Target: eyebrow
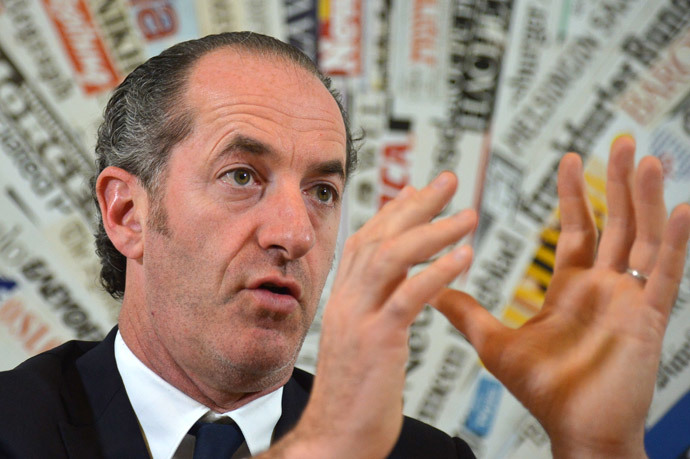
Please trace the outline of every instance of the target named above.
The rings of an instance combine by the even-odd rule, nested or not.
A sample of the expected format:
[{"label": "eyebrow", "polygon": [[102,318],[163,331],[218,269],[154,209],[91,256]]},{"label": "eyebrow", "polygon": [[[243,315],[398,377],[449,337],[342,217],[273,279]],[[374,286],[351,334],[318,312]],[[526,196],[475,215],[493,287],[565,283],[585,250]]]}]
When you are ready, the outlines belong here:
[{"label": "eyebrow", "polygon": [[[256,139],[241,135],[237,135],[217,154],[216,159],[220,159],[240,152],[247,153],[257,156],[278,156],[277,151],[269,145]],[[328,160],[315,164],[309,168],[310,172],[320,175],[337,175],[341,180],[345,181],[345,171],[342,162],[338,160]]]},{"label": "eyebrow", "polygon": [[335,160],[329,160],[317,164],[316,166],[311,169],[315,172],[320,175],[335,175],[344,181],[345,179],[345,172],[341,161]]},{"label": "eyebrow", "polygon": [[255,155],[275,155],[276,153],[274,149],[268,145],[262,142],[252,138],[240,135],[233,138],[221,151],[217,157],[221,157],[230,155],[236,152],[246,152]]}]

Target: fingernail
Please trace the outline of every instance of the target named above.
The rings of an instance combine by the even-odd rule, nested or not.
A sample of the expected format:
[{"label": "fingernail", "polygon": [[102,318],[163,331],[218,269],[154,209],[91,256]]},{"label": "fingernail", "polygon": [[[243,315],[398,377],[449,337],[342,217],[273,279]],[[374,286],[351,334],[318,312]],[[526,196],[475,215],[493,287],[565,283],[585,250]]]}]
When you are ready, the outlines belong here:
[{"label": "fingernail", "polygon": [[450,179],[449,175],[443,172],[432,182],[432,187],[437,189],[441,189],[445,188],[448,183],[449,183]]},{"label": "fingernail", "polygon": [[474,213],[475,212],[469,209],[465,209],[456,214],[457,219],[462,221],[467,220],[473,216]]},{"label": "fingernail", "polygon": [[453,252],[453,256],[456,260],[464,263],[469,262],[469,261],[471,257],[471,250],[469,246],[463,245],[463,246],[456,248]]}]

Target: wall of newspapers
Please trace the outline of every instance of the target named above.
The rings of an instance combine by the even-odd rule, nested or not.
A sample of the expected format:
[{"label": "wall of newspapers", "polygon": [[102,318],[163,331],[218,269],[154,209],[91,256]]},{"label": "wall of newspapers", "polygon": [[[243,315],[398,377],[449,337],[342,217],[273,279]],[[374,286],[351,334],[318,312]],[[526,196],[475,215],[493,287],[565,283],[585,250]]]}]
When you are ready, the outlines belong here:
[{"label": "wall of newspapers", "polygon": [[[664,162],[667,206],[690,200],[690,0],[174,0],[0,0],[0,350],[0,369],[8,369],[32,355],[69,339],[101,339],[115,323],[119,305],[99,289],[96,279],[99,267],[93,248],[94,214],[87,182],[93,171],[94,134],[110,90],[135,66],[175,42],[226,30],[255,30],[291,42],[313,57],[343,92],[354,127],[364,132],[359,171],[350,182],[341,229],[341,242],[408,183],[421,187],[443,168],[456,171],[461,188],[446,212],[472,206],[481,209],[481,224],[473,242],[478,253],[471,272],[457,283],[508,325],[518,326],[539,310],[553,267],[554,249],[559,232],[554,168],[564,151],[577,151],[585,158],[587,179],[598,223],[606,217],[603,182],[609,142],[618,134],[634,133],[641,153],[656,155]],[[548,438],[527,411],[483,368],[469,344],[436,312],[427,308],[411,328],[405,413],[467,439],[479,457],[550,457]],[[651,457],[679,457],[690,445],[690,268],[688,264],[668,330],[648,425]],[[299,367],[314,369],[321,321],[318,315],[301,352]]]}]

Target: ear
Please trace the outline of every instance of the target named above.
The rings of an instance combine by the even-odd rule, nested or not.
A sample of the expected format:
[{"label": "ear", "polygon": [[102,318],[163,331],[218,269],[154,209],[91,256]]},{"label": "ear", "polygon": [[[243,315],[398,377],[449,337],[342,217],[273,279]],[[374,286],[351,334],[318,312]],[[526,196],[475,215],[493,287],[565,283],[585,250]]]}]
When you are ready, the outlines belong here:
[{"label": "ear", "polygon": [[114,247],[127,258],[138,259],[143,256],[143,235],[142,230],[147,208],[146,193],[138,181],[137,177],[120,168],[109,166],[100,173],[96,182],[96,193],[105,230]]}]

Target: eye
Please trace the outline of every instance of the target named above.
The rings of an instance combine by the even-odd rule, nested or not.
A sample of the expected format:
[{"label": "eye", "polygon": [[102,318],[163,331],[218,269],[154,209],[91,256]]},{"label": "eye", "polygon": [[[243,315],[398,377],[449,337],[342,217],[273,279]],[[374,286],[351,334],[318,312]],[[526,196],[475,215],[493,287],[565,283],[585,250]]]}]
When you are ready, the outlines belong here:
[{"label": "eye", "polygon": [[241,186],[245,186],[251,183],[253,179],[252,173],[250,170],[243,168],[239,168],[234,170],[228,171],[225,176],[230,179],[236,184]]},{"label": "eye", "polygon": [[337,199],[337,192],[331,186],[327,185],[318,185],[314,187],[314,194],[317,200],[323,203],[327,203],[329,204],[335,202]]}]

